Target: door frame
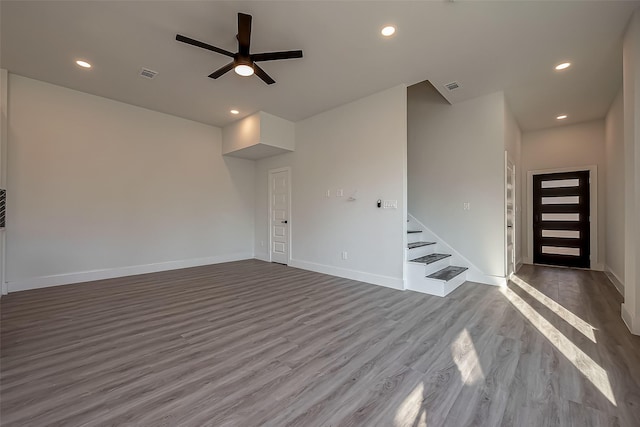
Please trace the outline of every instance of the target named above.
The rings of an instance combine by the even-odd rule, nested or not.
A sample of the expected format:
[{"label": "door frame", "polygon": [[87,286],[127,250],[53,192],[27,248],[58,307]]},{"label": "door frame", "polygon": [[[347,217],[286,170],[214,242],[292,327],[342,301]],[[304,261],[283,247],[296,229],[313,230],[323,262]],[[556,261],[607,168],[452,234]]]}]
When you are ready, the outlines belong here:
[{"label": "door frame", "polygon": [[271,184],[272,180],[272,175],[282,172],[287,172],[288,180],[288,194],[287,207],[289,216],[288,221],[289,230],[288,234],[287,251],[287,265],[291,265],[292,253],[292,246],[293,224],[292,219],[291,198],[292,178],[291,167],[287,166],[268,170],[268,250],[268,261],[272,263],[272,229],[271,231],[272,223],[272,209],[271,205],[272,201],[272,188]]},{"label": "door frame", "polygon": [[597,194],[598,182],[597,165],[581,166],[551,169],[533,170],[527,172],[527,257],[526,262],[533,265],[533,250],[534,246],[533,241],[533,176],[543,174],[585,171],[590,171],[590,177],[589,187],[590,199],[590,260],[591,270],[602,270],[599,262],[598,239],[598,207]]},{"label": "door frame", "polygon": [[[505,276],[508,280],[511,275],[517,272],[517,246],[519,229],[518,228],[518,219],[517,188],[517,173],[518,173],[515,162],[512,160],[507,151],[505,151],[505,166],[504,189],[505,208],[504,223],[504,228],[505,232],[504,237],[505,259]],[[509,165],[511,165],[513,170],[512,175],[512,180],[513,218],[513,247],[512,251],[513,261],[513,272],[510,274],[508,270],[508,259],[510,255],[508,249],[508,190],[507,186],[508,182],[508,175]]]}]

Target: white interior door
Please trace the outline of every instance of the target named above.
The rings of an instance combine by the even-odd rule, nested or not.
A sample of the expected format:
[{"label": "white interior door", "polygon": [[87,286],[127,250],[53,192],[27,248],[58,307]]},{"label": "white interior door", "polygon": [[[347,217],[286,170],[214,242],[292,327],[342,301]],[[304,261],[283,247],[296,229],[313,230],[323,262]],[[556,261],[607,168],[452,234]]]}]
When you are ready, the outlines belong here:
[{"label": "white interior door", "polygon": [[515,249],[516,229],[515,212],[516,208],[515,185],[516,178],[514,165],[511,161],[507,159],[506,164],[506,268],[507,277],[514,273],[515,265]]},{"label": "white interior door", "polygon": [[290,216],[290,169],[270,171],[270,255],[270,261],[287,265],[289,260]]}]

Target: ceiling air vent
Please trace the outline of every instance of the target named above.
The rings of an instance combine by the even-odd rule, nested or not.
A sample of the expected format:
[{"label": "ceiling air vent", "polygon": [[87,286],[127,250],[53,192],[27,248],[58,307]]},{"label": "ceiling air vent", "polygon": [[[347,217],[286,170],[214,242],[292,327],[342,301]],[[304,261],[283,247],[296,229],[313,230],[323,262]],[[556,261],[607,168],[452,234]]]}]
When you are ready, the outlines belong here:
[{"label": "ceiling air vent", "polygon": [[449,83],[444,85],[449,91],[452,91],[459,88],[460,86],[460,84],[459,83],[454,81],[454,82]]},{"label": "ceiling air vent", "polygon": [[139,75],[142,77],[150,79],[156,78],[154,77],[159,73],[157,72],[149,69],[143,68],[140,71]]}]

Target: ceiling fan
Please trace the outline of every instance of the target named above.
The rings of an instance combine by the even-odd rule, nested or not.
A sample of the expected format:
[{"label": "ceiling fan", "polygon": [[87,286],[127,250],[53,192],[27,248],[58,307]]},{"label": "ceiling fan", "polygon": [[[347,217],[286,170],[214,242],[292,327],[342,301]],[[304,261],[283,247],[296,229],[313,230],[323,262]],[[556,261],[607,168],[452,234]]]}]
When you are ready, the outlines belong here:
[{"label": "ceiling fan", "polygon": [[210,74],[210,78],[217,79],[232,69],[238,74],[242,76],[249,76],[255,73],[259,77],[268,85],[276,82],[255,62],[300,58],[303,56],[302,50],[259,53],[251,54],[250,52],[251,30],[252,16],[244,13],[238,13],[238,32],[236,36],[238,43],[238,52],[234,53],[179,34],[176,35],[176,40],[188,44],[215,52],[233,58],[233,61]]}]

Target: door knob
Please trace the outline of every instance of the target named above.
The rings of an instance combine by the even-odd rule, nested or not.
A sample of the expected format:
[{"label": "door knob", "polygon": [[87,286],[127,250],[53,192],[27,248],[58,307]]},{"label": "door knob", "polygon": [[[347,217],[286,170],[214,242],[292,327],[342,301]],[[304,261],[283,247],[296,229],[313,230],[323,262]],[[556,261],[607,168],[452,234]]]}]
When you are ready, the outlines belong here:
[{"label": "door knob", "polygon": [[281,223],[286,224],[289,222],[287,220],[283,220],[282,222],[281,220]]}]

